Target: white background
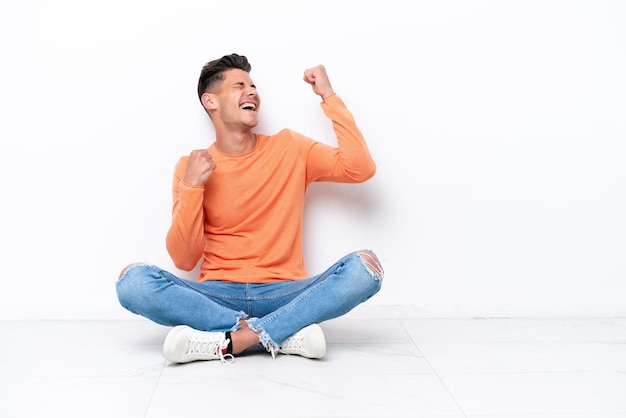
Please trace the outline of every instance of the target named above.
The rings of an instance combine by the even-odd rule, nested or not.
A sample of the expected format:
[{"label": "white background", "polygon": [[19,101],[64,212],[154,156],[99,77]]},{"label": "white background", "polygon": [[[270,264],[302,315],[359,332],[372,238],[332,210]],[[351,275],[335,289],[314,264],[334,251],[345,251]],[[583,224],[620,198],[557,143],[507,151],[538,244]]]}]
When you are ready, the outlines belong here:
[{"label": "white background", "polygon": [[319,272],[349,251],[370,247],[379,254],[387,272],[383,290],[363,307],[394,306],[400,315],[446,316],[625,315],[626,303],[626,1],[274,1],[0,0],[0,109],[1,263],[0,318],[113,318],[130,316],[117,303],[113,285],[121,268],[131,261],[150,261],[176,273],[163,244],[171,209],[171,176],[178,157],[211,144],[215,133],[194,92],[200,69],[206,61],[234,52],[248,56],[253,66],[251,74],[263,100],[259,132],[273,133],[286,126],[326,143],[335,144],[331,127],[310,87],[301,80],[305,68],[324,63],[334,87],[353,112],[379,167],[374,179],[359,185],[317,184],[310,189],[306,210],[306,257],[310,274]]}]

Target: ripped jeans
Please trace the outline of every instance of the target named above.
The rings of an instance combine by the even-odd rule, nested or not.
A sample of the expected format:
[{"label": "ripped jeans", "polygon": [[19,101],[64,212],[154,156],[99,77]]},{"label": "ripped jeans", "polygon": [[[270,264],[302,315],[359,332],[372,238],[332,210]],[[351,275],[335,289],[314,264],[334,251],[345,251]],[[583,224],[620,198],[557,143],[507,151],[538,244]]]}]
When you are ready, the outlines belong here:
[{"label": "ripped jeans", "polygon": [[261,344],[268,350],[279,347],[284,340],[306,326],[341,316],[370,298],[380,290],[384,274],[382,267],[374,253],[367,249],[347,254],[322,274],[301,280],[263,284],[236,283],[220,281],[197,282],[180,278],[155,266],[147,264],[135,264],[124,271],[116,286],[118,298],[122,306],[128,310],[165,326],[187,325],[198,330],[209,331],[236,331],[241,320],[245,320],[250,328],[258,334]]}]

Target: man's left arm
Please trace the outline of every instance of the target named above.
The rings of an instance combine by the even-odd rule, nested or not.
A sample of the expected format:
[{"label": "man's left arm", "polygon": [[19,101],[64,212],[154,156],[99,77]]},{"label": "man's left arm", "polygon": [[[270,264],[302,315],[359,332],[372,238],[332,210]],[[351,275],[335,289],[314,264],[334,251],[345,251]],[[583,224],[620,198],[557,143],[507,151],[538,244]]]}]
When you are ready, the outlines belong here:
[{"label": "man's left arm", "polygon": [[376,171],[376,166],[364,138],[351,113],[337,94],[332,94],[321,105],[324,112],[331,121],[336,137],[338,146],[334,147],[318,142],[311,147],[307,160],[307,176],[309,182],[318,181],[328,181],[354,183],[364,182],[373,176]]},{"label": "man's left arm", "polygon": [[325,114],[332,122],[337,139],[338,147],[332,147],[318,142],[312,147],[307,159],[308,173],[308,181],[364,182],[375,174],[376,166],[361,132],[357,126],[353,116],[344,103],[334,91],[330,82],[324,66],[319,65],[305,71],[303,80],[311,85],[315,94],[319,95],[323,100],[321,105]]}]

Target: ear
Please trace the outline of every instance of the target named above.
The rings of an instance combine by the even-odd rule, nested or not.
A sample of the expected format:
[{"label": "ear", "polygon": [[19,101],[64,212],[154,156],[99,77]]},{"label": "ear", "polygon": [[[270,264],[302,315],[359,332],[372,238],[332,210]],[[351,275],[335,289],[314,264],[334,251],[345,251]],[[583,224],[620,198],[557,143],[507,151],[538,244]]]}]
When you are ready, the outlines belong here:
[{"label": "ear", "polygon": [[204,93],[201,97],[201,100],[204,107],[208,110],[215,110],[217,107],[216,99],[213,94],[208,93]]}]

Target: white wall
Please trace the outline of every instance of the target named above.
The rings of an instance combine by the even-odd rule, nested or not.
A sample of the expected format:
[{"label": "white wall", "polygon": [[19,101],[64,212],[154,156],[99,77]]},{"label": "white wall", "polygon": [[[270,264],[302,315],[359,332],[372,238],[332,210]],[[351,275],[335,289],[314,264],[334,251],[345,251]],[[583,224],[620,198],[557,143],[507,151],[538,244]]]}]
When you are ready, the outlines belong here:
[{"label": "white wall", "polygon": [[130,261],[146,260],[175,271],[163,246],[170,215],[171,172],[179,156],[212,143],[214,132],[195,95],[197,77],[204,62],[235,51],[248,56],[263,103],[260,131],[271,133],[287,126],[325,142],[335,143],[330,125],[321,112],[318,99],[301,79],[305,68],[324,63],[335,88],[353,112],[378,163],[378,174],[362,185],[317,184],[309,191],[306,256],[311,274],[317,272],[348,252],[366,246],[379,252],[387,273],[383,291],[362,308],[394,305],[398,315],[626,315],[626,301],[626,3],[621,1],[261,1],[1,0],[0,5],[0,97],[1,265],[0,318],[117,318],[130,316],[117,303],[113,286],[119,270]]}]

